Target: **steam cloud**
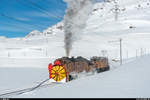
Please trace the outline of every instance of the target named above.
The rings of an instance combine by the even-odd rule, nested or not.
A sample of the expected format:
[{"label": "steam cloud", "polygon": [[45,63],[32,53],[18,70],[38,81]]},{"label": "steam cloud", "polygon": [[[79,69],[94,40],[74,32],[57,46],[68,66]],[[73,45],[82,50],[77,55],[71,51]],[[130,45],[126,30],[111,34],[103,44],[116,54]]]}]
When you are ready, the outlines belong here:
[{"label": "steam cloud", "polygon": [[93,5],[91,0],[64,0],[67,4],[67,8],[65,17],[64,18],[64,26],[65,38],[64,40],[65,44],[66,56],[69,57],[71,49],[72,49],[73,42],[75,41],[75,36],[79,36],[76,34],[80,34],[82,30],[86,25],[86,22],[91,11],[92,11],[92,7]]}]

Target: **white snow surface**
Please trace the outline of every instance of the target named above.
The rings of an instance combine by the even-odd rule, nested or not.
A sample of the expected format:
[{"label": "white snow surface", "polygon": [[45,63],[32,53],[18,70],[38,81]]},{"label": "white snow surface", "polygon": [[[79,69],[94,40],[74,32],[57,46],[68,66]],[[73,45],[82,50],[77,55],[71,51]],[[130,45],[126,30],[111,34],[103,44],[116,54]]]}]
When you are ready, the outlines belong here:
[{"label": "white snow surface", "polygon": [[129,63],[124,64],[124,65],[111,70],[111,71],[93,75],[92,76],[84,77],[81,78],[70,82],[68,83],[58,85],[51,87],[44,88],[36,91],[34,91],[31,93],[18,96],[15,97],[28,98],[149,98],[150,96],[149,88],[150,80],[149,75],[150,71],[150,67],[148,66],[150,63],[149,61],[150,57],[150,56],[146,56],[136,60]]},{"label": "white snow surface", "polygon": [[[114,21],[114,13],[111,12],[111,9],[115,6],[113,2],[102,3],[98,3],[94,5],[93,11],[87,22],[87,25],[82,34],[80,34],[76,39],[78,40],[74,43],[71,55],[74,56],[82,56],[88,59],[93,56],[104,56],[108,57],[111,69],[110,71],[95,75],[86,77],[83,77],[65,84],[62,84],[57,86],[45,88],[25,94],[18,96],[12,96],[15,97],[79,97],[149,97],[149,84],[150,80],[148,76],[149,76],[149,61],[150,57],[145,55],[149,55],[150,49],[150,0],[118,0],[120,9],[122,9],[118,16],[118,21]],[[65,56],[64,43],[63,21],[55,25],[48,28],[42,32],[36,31],[38,30],[32,32],[27,36],[23,38],[12,38],[0,37],[0,94],[5,92],[9,90],[14,90],[28,87],[36,85],[38,82],[48,78],[48,64],[56,59],[60,57]],[[123,39],[122,43],[123,55],[123,66],[119,66],[119,62],[113,62],[112,59],[119,60],[119,44],[118,40],[121,38]]]}]

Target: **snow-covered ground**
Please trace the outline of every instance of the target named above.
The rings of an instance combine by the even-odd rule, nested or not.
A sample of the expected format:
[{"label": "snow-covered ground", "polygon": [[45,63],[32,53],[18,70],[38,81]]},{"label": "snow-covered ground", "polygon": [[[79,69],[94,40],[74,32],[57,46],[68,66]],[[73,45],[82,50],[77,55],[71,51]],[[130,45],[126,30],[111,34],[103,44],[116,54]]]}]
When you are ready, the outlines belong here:
[{"label": "snow-covered ground", "polygon": [[99,97],[104,98],[149,98],[150,96],[149,88],[150,80],[149,76],[150,72],[150,67],[148,66],[150,63],[149,61],[150,57],[150,56],[146,56],[131,62],[112,70],[111,71],[98,74],[92,76],[84,77],[81,78],[70,82],[69,83],[61,84],[56,86],[44,88],[36,91],[31,92],[28,94],[21,95],[15,97],[41,98],[39,97],[46,98],[101,98]]},{"label": "snow-covered ground", "polygon": [[[108,72],[92,76],[86,77],[64,84],[58,86],[41,89],[25,95],[21,95],[18,97],[149,97],[150,95],[148,91],[149,89],[149,62],[150,57],[147,56],[150,52],[150,1],[149,0],[118,0],[121,11],[118,16],[118,21],[115,21],[113,12],[111,12],[111,9],[114,8],[114,3],[99,3],[95,4],[93,9],[95,9],[89,19],[88,19],[86,28],[83,30],[83,34],[80,34],[76,39],[78,40],[74,43],[71,55],[74,56],[82,56],[88,58],[88,59],[93,56],[106,56],[109,58],[111,70]],[[35,82],[41,81],[48,78],[48,72],[47,67],[49,63],[54,61],[56,58],[60,57],[65,56],[64,44],[63,21],[52,27],[50,27],[42,32],[34,31],[24,38],[13,38],[11,39],[3,37],[0,37],[0,93],[4,93],[7,89],[12,89],[10,90],[29,87],[38,83]],[[123,66],[119,66],[118,63],[112,62],[112,59],[119,59],[119,39],[122,38],[122,45],[124,64]]]},{"label": "snow-covered ground", "polygon": [[[149,66],[150,62],[149,63],[150,56],[145,56],[125,64],[116,68],[115,67],[110,70],[110,71],[97,74],[91,76],[81,77],[80,78],[75,80],[68,83],[60,84],[53,86],[46,86],[48,87],[38,89],[21,95],[17,95],[11,96],[9,97],[22,98],[100,98],[98,97],[107,98],[114,98],[112,97],[119,98],[149,98],[150,96],[149,89],[150,80],[149,76],[150,70]],[[0,89],[0,93],[4,93],[10,91],[17,90],[33,86],[37,84],[41,81],[47,78],[48,74],[45,73],[47,73],[47,69],[43,68],[42,69],[38,68],[37,69],[33,68],[0,68],[0,75],[1,81],[0,86],[4,86],[4,87]]]}]

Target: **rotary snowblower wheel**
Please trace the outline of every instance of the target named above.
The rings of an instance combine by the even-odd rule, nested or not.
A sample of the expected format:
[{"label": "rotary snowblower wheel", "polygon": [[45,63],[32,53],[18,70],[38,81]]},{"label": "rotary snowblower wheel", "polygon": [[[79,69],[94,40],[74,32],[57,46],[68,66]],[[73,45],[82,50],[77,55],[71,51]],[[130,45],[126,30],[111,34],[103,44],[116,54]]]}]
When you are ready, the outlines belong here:
[{"label": "rotary snowblower wheel", "polygon": [[53,66],[51,70],[51,78],[55,80],[56,82],[60,82],[61,81],[65,78],[66,78],[66,71],[64,67],[63,66],[55,65],[57,66]]}]

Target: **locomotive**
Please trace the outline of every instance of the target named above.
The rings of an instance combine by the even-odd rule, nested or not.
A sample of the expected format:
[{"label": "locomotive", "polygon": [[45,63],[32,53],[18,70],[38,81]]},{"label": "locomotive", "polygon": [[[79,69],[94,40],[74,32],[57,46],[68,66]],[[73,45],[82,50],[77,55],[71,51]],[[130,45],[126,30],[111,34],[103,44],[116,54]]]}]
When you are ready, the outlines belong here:
[{"label": "locomotive", "polygon": [[83,72],[89,73],[90,72],[95,72],[99,73],[101,72],[108,71],[110,69],[109,65],[108,58],[104,57],[97,57],[95,56],[93,57],[89,60],[80,56],[76,58],[72,57],[73,58],[65,57],[64,57],[57,59],[54,61],[54,65],[53,66],[50,62],[49,67],[49,78],[55,80],[57,82],[61,82],[64,78],[66,83],[67,82],[68,82],[76,78],[75,76]]}]

